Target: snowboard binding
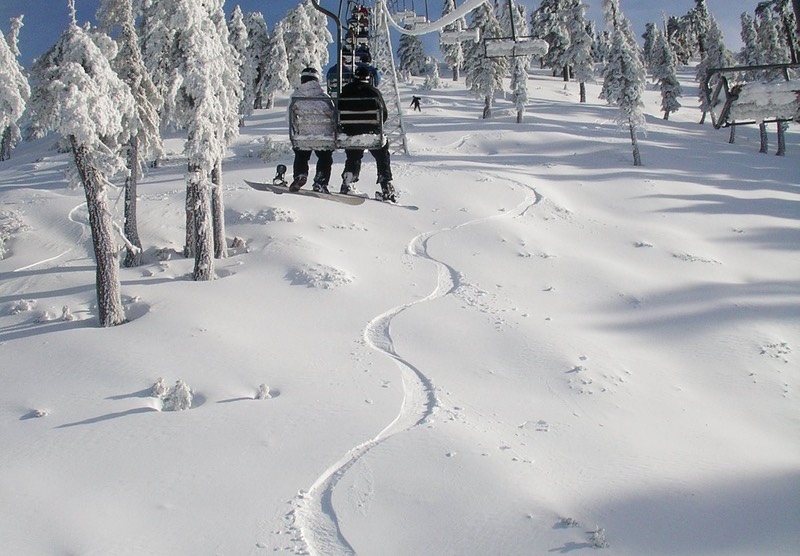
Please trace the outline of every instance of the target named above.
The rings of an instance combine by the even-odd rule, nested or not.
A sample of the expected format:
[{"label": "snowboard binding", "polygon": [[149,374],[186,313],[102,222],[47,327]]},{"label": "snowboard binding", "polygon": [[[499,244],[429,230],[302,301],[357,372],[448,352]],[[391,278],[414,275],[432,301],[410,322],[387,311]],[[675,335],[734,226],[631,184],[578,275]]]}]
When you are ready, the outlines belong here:
[{"label": "snowboard binding", "polygon": [[286,172],[288,168],[283,164],[279,164],[276,168],[276,175],[272,181],[273,185],[279,185],[286,186],[287,184],[285,177]]}]

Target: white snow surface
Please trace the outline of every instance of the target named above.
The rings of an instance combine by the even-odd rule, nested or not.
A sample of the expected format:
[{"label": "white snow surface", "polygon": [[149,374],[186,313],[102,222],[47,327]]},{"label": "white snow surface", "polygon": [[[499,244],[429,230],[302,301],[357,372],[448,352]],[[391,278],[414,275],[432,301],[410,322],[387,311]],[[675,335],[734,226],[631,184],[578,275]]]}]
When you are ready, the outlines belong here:
[{"label": "white snow surface", "polygon": [[[70,158],[56,152],[54,138],[22,144],[0,168],[0,254],[0,552],[10,555],[532,555],[592,553],[615,555],[796,555],[800,544],[800,133],[789,126],[786,157],[758,154],[758,128],[741,127],[732,146],[726,132],[700,125],[692,67],[683,72],[683,108],[664,122],[655,86],[646,92],[649,132],[640,139],[644,167],[633,167],[629,135],[613,123],[617,111],[598,100],[599,84],[588,85],[588,104],[578,104],[578,87],[540,73],[531,76],[526,122],[516,125],[512,100],[499,99],[491,121],[481,121],[482,100],[471,97],[460,82],[423,94],[422,112],[405,113],[411,155],[393,157],[394,185],[414,211],[370,201],[356,207],[309,198],[254,191],[243,180],[271,180],[276,163],[292,164],[290,155],[266,162],[255,156],[266,135],[285,141],[287,96],[250,118],[224,164],[226,232],[245,243],[216,264],[216,281],[192,282],[192,261],[182,258],[185,184],[180,135],[166,141],[172,161],[148,171],[140,187],[139,231],[146,248],[145,265],[120,273],[129,324],[100,329],[95,311],[94,266],[83,192],[67,188],[64,173]],[[191,389],[191,409],[165,412],[153,392],[181,381]],[[367,153],[359,188],[372,192],[376,166]],[[407,83],[400,88],[404,109],[417,90]],[[110,191],[118,219],[124,207],[119,189]],[[334,175],[342,173],[343,153],[336,153]]]}]

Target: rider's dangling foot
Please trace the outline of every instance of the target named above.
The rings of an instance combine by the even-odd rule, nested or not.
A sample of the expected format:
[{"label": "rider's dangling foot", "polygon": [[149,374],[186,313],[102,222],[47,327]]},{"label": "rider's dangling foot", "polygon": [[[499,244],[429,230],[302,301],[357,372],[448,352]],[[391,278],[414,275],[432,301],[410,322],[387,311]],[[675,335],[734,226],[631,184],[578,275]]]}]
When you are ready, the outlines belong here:
[{"label": "rider's dangling foot", "polygon": [[382,189],[379,195],[381,200],[396,203],[397,201],[396,197],[396,193],[392,184],[390,180],[384,180],[380,181]]},{"label": "rider's dangling foot", "polygon": [[357,192],[355,188],[352,184],[359,179],[351,172],[346,172],[342,174],[343,182],[340,189],[340,194],[349,194]]},{"label": "rider's dangling foot", "polygon": [[296,177],[290,185],[289,188],[290,191],[295,192],[299,191],[306,183],[307,179],[307,175],[301,175]]}]

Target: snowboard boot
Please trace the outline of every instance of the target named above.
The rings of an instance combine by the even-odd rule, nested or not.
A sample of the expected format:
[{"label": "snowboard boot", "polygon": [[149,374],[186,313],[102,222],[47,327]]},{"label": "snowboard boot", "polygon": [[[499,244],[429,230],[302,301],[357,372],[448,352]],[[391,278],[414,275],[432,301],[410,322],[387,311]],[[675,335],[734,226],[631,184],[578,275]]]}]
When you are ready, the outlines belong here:
[{"label": "snowboard boot", "polygon": [[328,180],[324,174],[319,172],[315,175],[312,188],[316,192],[320,192],[324,193],[329,194],[330,192],[328,188]]},{"label": "snowboard boot", "polygon": [[307,182],[307,175],[301,175],[296,177],[290,185],[289,190],[293,192],[299,191]]},{"label": "snowboard boot", "polygon": [[330,192],[327,185],[315,182],[314,182],[312,187],[314,192],[319,192],[327,194],[330,194]]},{"label": "snowboard boot", "polygon": [[343,179],[343,182],[340,189],[340,194],[349,194],[355,192],[355,188],[352,184],[358,180],[352,172],[346,172],[342,175]]},{"label": "snowboard boot", "polygon": [[379,200],[388,201],[393,203],[397,203],[396,193],[392,184],[391,181],[386,180],[381,182],[381,192],[375,194]]}]

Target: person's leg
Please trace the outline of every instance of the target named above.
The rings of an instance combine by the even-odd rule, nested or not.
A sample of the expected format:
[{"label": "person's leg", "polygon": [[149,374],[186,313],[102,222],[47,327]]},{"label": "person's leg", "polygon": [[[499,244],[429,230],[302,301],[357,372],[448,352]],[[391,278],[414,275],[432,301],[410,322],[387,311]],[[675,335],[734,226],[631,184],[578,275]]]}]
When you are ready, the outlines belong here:
[{"label": "person's leg", "polygon": [[358,180],[360,174],[361,164],[364,152],[364,149],[345,149],[346,157],[344,170],[342,174],[343,182],[340,191],[342,193],[348,193],[352,188],[351,184]]},{"label": "person's leg", "polygon": [[390,155],[388,141],[384,146],[378,149],[372,149],[370,152],[376,162],[377,169],[378,183],[390,182],[392,179],[392,174],[390,160]]},{"label": "person's leg", "polygon": [[308,176],[309,162],[311,155],[311,150],[302,150],[293,148],[294,153],[293,172],[293,177],[295,180],[299,176]]},{"label": "person's leg", "polygon": [[316,172],[314,179],[314,186],[315,190],[318,188],[323,191],[327,192],[329,182],[330,178],[333,159],[333,151],[317,150],[315,153],[317,157]]}]

